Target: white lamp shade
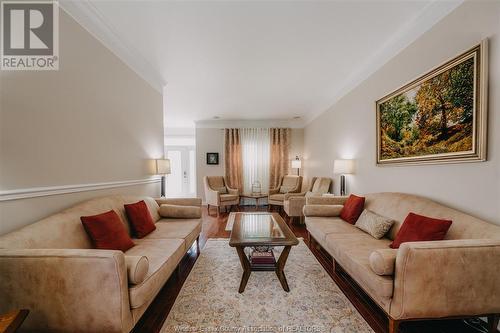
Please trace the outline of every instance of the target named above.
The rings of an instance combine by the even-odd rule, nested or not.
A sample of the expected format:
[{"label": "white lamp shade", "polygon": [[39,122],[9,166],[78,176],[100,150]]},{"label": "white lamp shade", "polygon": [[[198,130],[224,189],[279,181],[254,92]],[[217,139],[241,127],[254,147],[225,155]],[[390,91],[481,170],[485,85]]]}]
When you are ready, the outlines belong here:
[{"label": "white lamp shade", "polygon": [[354,160],[343,159],[339,159],[334,161],[334,171],[333,169],[334,174],[350,174],[354,173]]},{"label": "white lamp shade", "polygon": [[300,169],[301,167],[301,160],[299,160],[295,159],[297,160],[292,160],[291,165],[292,168],[295,169]]},{"label": "white lamp shade", "polygon": [[171,172],[170,160],[168,159],[156,159],[156,174],[161,175],[170,174]]}]

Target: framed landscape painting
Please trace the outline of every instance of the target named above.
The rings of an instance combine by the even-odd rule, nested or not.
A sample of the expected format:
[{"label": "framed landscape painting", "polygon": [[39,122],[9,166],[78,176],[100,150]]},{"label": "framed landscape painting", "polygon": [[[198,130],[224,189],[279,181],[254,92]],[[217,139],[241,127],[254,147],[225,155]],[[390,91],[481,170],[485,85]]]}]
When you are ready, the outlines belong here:
[{"label": "framed landscape painting", "polygon": [[443,163],[474,161],[486,161],[487,123],[487,44],[485,39],[478,45],[386,96],[376,102],[377,124],[377,165],[398,164]]}]

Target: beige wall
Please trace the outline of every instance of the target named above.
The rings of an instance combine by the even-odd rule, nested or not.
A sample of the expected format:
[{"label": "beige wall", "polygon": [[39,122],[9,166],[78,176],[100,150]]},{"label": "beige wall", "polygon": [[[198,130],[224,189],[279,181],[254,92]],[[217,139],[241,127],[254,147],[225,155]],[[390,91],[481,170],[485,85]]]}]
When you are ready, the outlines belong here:
[{"label": "beige wall", "polygon": [[[142,179],[150,177],[146,165],[147,159],[163,156],[163,124],[162,95],[142,79],[77,23],[61,10],[60,15],[60,71],[34,71],[0,72],[1,89],[0,136],[0,191],[39,187],[121,181]],[[111,193],[132,193],[156,195],[160,187],[156,184],[142,185],[74,194],[49,196],[42,198],[0,202],[0,234],[35,221],[60,209],[89,197]]]},{"label": "beige wall", "polygon": [[[356,193],[363,193],[385,191],[396,191],[413,193],[425,196],[493,222],[500,223],[500,109],[500,2],[467,2],[459,7],[365,81],[305,128],[305,144],[306,174],[313,176],[332,176],[333,160],[337,158],[357,158],[357,174],[348,176],[349,190]],[[487,162],[444,165],[435,165],[392,167],[376,167],[375,101],[436,66],[478,43],[487,36],[490,42],[489,131],[489,157]],[[337,194],[339,184],[337,176],[335,187]]]},{"label": "beige wall", "polygon": [[[197,183],[197,192],[198,196],[204,199],[203,176],[220,175],[224,175],[224,130],[220,128],[196,128],[196,141]],[[289,153],[290,160],[297,156],[302,157],[304,134],[304,130],[300,128],[292,128],[291,133],[291,141]],[[219,152],[219,165],[215,166],[206,164],[206,152]],[[245,120],[234,124],[230,127],[245,127]],[[253,126],[258,127],[258,124],[252,124]],[[294,170],[289,170],[292,172],[297,172]]]}]

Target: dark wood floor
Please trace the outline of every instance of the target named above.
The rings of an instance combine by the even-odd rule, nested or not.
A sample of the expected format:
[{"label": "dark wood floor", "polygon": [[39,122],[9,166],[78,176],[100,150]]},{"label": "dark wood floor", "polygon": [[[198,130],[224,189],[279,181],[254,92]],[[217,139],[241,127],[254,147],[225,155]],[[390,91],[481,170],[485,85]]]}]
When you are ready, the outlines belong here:
[{"label": "dark wood floor", "polygon": [[[387,333],[387,320],[384,314],[341,268],[333,269],[332,258],[314,242],[308,245],[307,232],[304,226],[293,223],[288,224],[297,237],[302,237],[320,263],[376,333]],[[132,332],[136,333],[143,332],[154,333],[159,332],[185,281],[197,259],[196,245],[195,243],[182,260],[176,272],[172,275],[136,326]],[[446,320],[402,323],[400,327],[400,333],[469,333],[488,332],[485,323],[478,319],[464,321],[460,320]],[[204,207],[202,231],[200,237],[200,249],[204,247],[208,238],[228,238],[230,233],[224,230],[229,213],[222,213],[217,218],[215,210],[209,215]],[[243,211],[252,211],[256,208],[242,207]]]}]

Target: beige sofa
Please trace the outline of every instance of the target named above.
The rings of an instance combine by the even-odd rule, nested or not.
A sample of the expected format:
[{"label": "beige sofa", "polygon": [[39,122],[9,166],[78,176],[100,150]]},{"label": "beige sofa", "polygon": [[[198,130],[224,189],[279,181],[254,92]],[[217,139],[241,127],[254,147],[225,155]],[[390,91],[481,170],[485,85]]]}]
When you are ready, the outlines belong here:
[{"label": "beige sofa", "polygon": [[[192,210],[198,210],[197,216],[201,217],[201,199],[165,199],[157,200],[147,197],[119,196],[108,196],[94,199],[80,204],[13,232],[0,237],[0,314],[13,309],[27,308],[31,312],[22,326],[23,331],[46,332],[129,332],[139,320],[151,302],[174,271],[184,255],[197,239],[201,231],[201,218],[187,219],[161,218],[159,214],[159,203],[194,206]],[[80,216],[98,214],[113,209],[119,214],[127,229],[130,230],[124,209],[124,204],[137,202],[144,199],[156,224],[156,230],[141,239],[133,239],[135,246],[124,253],[120,251],[92,249],[92,245],[80,221]],[[136,284],[132,283],[136,272],[131,270],[129,263],[139,256],[146,256],[150,266],[146,265],[144,281]]]},{"label": "beige sofa", "polygon": [[[334,258],[334,265],[340,265],[357,283],[388,315],[390,332],[396,332],[401,321],[410,320],[456,317],[489,316],[490,332],[496,332],[496,325],[500,311],[500,280],[498,276],[498,266],[500,262],[500,227],[418,196],[400,193],[377,193],[366,195],[366,209],[397,221],[385,238],[378,240],[336,216],[328,218],[328,214],[337,215],[335,209],[323,205],[342,205],[346,199],[342,197],[309,197],[304,208],[306,226],[311,238],[322,246]],[[399,249],[390,249],[389,245],[397,233],[409,211],[432,217],[449,219],[453,221],[444,241],[440,241],[403,243]]]}]

